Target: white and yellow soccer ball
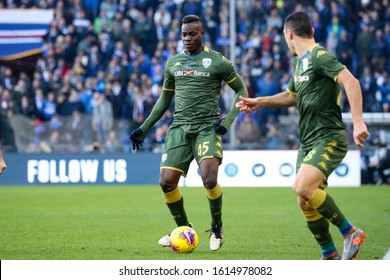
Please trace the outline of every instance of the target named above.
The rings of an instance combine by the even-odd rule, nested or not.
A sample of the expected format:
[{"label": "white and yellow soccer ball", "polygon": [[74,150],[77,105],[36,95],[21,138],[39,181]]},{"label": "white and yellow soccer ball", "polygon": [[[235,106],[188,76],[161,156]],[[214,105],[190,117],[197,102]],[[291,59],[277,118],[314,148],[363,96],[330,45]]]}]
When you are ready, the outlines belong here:
[{"label": "white and yellow soccer ball", "polygon": [[170,235],[170,245],[173,251],[178,254],[183,253],[189,253],[193,252],[196,248],[198,244],[198,235],[194,229],[188,226],[182,226],[175,228]]}]

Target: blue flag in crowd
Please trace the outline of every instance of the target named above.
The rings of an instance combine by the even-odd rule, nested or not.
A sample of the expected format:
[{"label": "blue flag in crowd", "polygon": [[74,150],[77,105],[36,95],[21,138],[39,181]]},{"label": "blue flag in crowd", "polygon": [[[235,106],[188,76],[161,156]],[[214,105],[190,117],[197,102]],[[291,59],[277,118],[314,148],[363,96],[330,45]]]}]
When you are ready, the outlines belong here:
[{"label": "blue flag in crowd", "polygon": [[53,20],[53,11],[49,10],[31,9],[32,10],[16,9],[6,9],[4,10],[0,10],[0,60],[8,61],[18,59],[32,55],[37,54],[42,52],[43,38],[49,31],[51,21]]}]

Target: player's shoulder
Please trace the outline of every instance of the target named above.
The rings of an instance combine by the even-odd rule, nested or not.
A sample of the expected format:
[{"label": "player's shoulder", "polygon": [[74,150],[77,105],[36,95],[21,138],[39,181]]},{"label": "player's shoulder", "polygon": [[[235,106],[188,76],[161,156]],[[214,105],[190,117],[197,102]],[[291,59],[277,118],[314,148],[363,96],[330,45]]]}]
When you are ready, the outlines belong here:
[{"label": "player's shoulder", "polygon": [[325,57],[332,56],[326,48],[318,44],[315,44],[311,50],[312,58],[313,59],[321,59]]},{"label": "player's shoulder", "polygon": [[224,56],[222,52],[217,51],[213,49],[211,49],[207,47],[204,48],[204,53],[219,60],[227,60],[225,56]]},{"label": "player's shoulder", "polygon": [[168,58],[165,64],[165,68],[169,69],[170,68],[178,66],[182,65],[181,64],[182,59],[183,61],[183,52],[180,52]]}]

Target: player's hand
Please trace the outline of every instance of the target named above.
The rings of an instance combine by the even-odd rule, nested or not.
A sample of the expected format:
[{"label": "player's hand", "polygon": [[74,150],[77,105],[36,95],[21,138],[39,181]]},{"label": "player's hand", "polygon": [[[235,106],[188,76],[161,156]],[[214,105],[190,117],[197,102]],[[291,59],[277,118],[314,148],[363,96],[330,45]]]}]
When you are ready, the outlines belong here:
[{"label": "player's hand", "polygon": [[254,98],[245,98],[241,96],[240,97],[240,101],[235,104],[236,108],[238,108],[241,112],[248,113],[249,113],[259,107],[259,106]]},{"label": "player's hand", "polygon": [[0,159],[0,173],[1,175],[6,168],[7,167],[5,162],[3,162],[5,161]]},{"label": "player's hand", "polygon": [[359,121],[359,122],[354,123],[354,127],[353,136],[355,144],[359,147],[364,147],[364,142],[370,137],[370,133],[369,133],[366,125],[363,121]]},{"label": "player's hand", "polygon": [[129,138],[131,142],[133,151],[134,150],[138,150],[138,149],[143,146],[143,140],[137,139],[137,136],[141,136],[144,133],[142,129],[141,128],[137,128],[131,133]]},{"label": "player's hand", "polygon": [[222,135],[223,135],[227,132],[227,128],[225,128],[222,124],[222,123],[224,119],[225,118],[222,118],[218,120],[214,123],[215,132],[216,130],[217,134]]}]

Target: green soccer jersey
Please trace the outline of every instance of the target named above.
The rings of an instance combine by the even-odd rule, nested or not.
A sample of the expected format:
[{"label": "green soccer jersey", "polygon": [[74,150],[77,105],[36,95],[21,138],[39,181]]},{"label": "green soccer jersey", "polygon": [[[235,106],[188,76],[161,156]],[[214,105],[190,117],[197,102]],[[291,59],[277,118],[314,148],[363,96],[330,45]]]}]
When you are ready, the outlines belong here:
[{"label": "green soccer jersey", "polygon": [[342,120],[340,108],[340,87],[336,80],[338,75],[345,67],[332,55],[324,48],[317,44],[301,58],[297,57],[293,64],[293,73],[287,89],[289,92],[297,97],[297,106],[300,116],[299,126],[301,147],[311,146],[319,137],[323,137],[335,130],[345,130]]},{"label": "green soccer jersey", "polygon": [[166,91],[171,91],[175,93],[175,107],[173,124],[193,124],[214,121],[220,117],[218,102],[220,98],[221,90],[221,82],[224,81],[230,83],[237,79],[237,74],[232,63],[228,60],[220,53],[205,47],[203,51],[197,55],[193,56],[188,55],[183,51],[168,59],[165,68],[163,88]]}]

